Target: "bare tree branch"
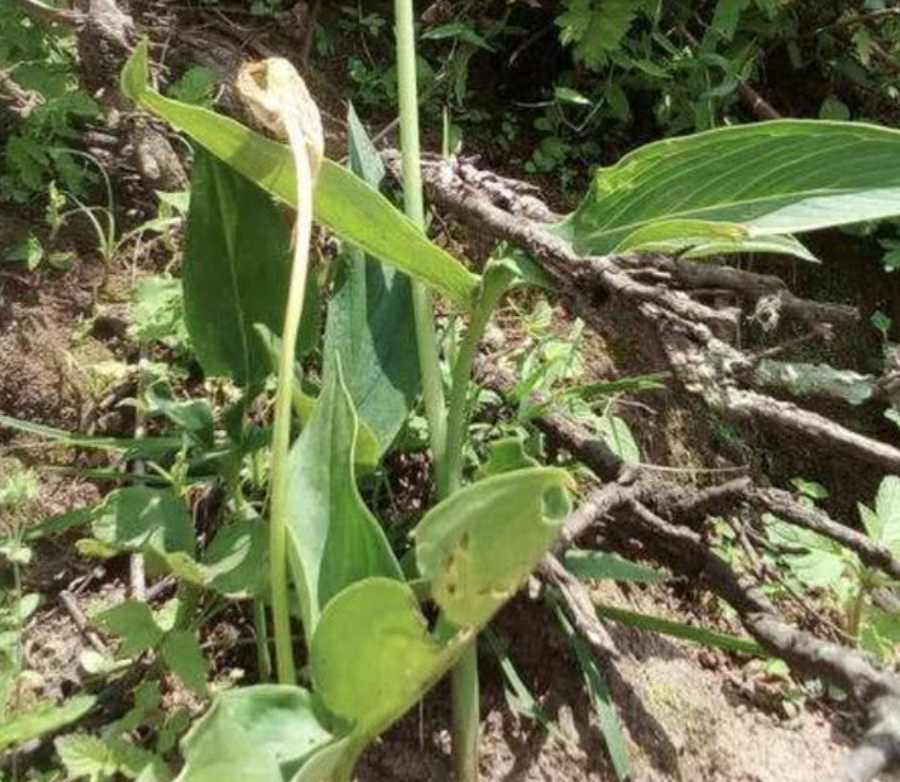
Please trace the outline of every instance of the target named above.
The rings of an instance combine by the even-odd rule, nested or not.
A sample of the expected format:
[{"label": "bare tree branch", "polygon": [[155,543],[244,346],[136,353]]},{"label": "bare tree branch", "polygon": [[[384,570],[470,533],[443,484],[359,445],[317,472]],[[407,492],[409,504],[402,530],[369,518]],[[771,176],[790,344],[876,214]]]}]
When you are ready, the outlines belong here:
[{"label": "bare tree branch", "polygon": [[81,11],[76,10],[60,9],[45,5],[37,0],[7,0],[13,5],[24,11],[27,15],[36,21],[43,23],[55,23],[70,27],[76,27],[84,24],[85,16]]}]

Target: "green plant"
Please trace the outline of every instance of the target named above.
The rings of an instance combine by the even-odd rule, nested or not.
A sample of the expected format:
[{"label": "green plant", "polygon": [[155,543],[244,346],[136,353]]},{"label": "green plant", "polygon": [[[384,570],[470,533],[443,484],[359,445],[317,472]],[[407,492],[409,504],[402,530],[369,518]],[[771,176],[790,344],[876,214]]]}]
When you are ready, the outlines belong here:
[{"label": "green plant", "polygon": [[[455,684],[457,721],[454,733],[461,777],[471,779],[477,757],[477,683],[472,646],[477,633],[546,549],[566,509],[564,472],[514,462],[469,486],[460,487],[472,392],[469,378],[476,346],[501,293],[516,277],[515,266],[497,258],[479,279],[423,236],[424,210],[419,182],[412,22],[407,5],[397,4],[404,183],[409,221],[405,221],[374,189],[323,159],[313,196],[298,194],[297,185],[311,186],[311,175],[303,170],[303,137],[285,148],[205,109],[177,103],[147,89],[144,49],[140,47],[123,75],[124,90],[142,105],[160,114],[257,184],[304,211],[312,203],[316,217],[373,258],[392,264],[414,279],[411,298],[439,501],[423,518],[414,532],[415,592],[380,527],[355,490],[358,471],[375,462],[398,425],[387,426],[370,410],[361,421],[358,372],[381,384],[386,367],[352,360],[359,345],[331,312],[323,357],[324,377],[315,405],[296,393],[290,394],[304,426],[290,453],[290,489],[283,512],[285,539],[270,550],[274,562],[286,548],[311,658],[312,692],[295,687],[290,638],[283,621],[275,623],[281,685],[250,687],[221,698],[185,742],[187,781],[229,762],[280,779],[274,757],[293,757],[289,774],[347,778],[361,750],[453,666],[465,661]],[[837,124],[775,123],[754,129],[728,129],[641,151],[604,173],[583,205],[558,231],[578,246],[597,253],[624,247],[746,246],[752,231],[780,240],[788,225],[760,220],[761,214],[802,215],[815,194],[805,189],[779,189],[776,178],[752,202],[734,198],[736,176],[714,141],[738,158],[760,143],[773,142],[772,164],[816,141],[816,167],[802,170],[804,179],[817,175],[825,160],[842,159],[848,137],[859,138],[855,168],[835,166],[826,184],[842,187],[842,195],[821,199],[814,220],[787,224],[795,231],[842,221],[844,199],[866,192],[870,218],[888,215],[887,192],[893,183],[870,173],[897,142],[891,130]],[[195,169],[185,275],[186,321],[201,363],[209,374],[227,374],[249,394],[266,375],[267,348],[253,322],[282,333],[280,387],[294,375],[295,352],[286,338],[302,320],[297,309],[282,322],[273,312],[291,264],[285,238],[254,259],[252,280],[242,266],[245,251],[226,258],[228,281],[202,275],[222,267],[221,253],[211,253],[219,233],[232,238],[231,247],[262,246],[252,232],[270,206],[246,179],[229,174],[221,163],[205,156]],[[668,165],[673,184],[696,168],[698,160],[719,171],[720,190],[686,197],[681,206],[625,188],[650,165]],[[420,284],[446,296],[469,317],[469,326],[450,363],[449,407],[445,408],[431,307]],[[172,550],[163,535],[160,561],[196,586],[208,589],[210,565],[196,562],[186,540]],[[417,595],[428,595],[442,613],[433,633],[428,632]],[[351,151],[354,168],[365,175],[366,145],[356,130]],[[615,398],[616,387],[584,389],[573,399]],[[292,742],[265,735],[270,719],[283,724]],[[227,758],[213,756],[225,737],[235,753]],[[300,737],[308,739],[303,757],[297,755]],[[214,332],[202,329],[209,321],[224,325]],[[517,545],[492,546],[495,536]],[[362,653],[368,662],[363,670],[356,662]],[[335,314],[345,299],[332,300]],[[276,431],[286,421],[276,414]]]},{"label": "green plant", "polygon": [[[768,517],[771,541],[790,552],[780,555],[780,560],[799,591],[822,590],[840,611],[843,629],[864,648],[884,659],[894,659],[900,644],[900,612],[897,607],[898,583],[885,576],[881,571],[862,562],[856,553],[823,536],[785,524],[773,517]],[[900,551],[900,477],[888,476],[881,482],[874,509],[862,504],[857,507],[867,536],[897,556]]]},{"label": "green plant", "polygon": [[22,203],[44,193],[49,181],[56,179],[67,189],[82,195],[90,179],[73,155],[65,149],[77,137],[80,124],[96,117],[100,111],[94,100],[78,86],[76,69],[74,38],[69,32],[34,24],[15,4],[3,2],[0,6],[0,67],[29,97],[29,105],[14,114],[5,103],[0,107],[0,125],[9,125],[2,151],[2,170],[0,174],[0,199]]}]

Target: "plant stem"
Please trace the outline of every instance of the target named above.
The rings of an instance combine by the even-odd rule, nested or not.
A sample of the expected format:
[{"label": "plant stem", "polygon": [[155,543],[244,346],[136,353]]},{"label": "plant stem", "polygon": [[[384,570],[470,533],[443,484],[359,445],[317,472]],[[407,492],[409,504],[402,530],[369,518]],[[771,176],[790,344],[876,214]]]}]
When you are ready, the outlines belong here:
[{"label": "plant stem", "polygon": [[[425,410],[428,421],[438,497],[443,499],[458,487],[461,480],[461,461],[462,439],[457,430],[465,431],[467,412],[468,374],[477,344],[477,337],[468,357],[462,354],[457,360],[452,393],[451,420],[455,435],[449,448],[445,418],[445,406],[433,312],[429,294],[420,284],[412,282],[412,291]],[[407,215],[424,230],[425,226],[420,156],[414,20],[412,0],[395,0],[400,124],[405,207]],[[480,697],[477,664],[477,648],[474,641],[452,672],[453,702],[453,743],[457,782],[477,782]]]},{"label": "plant stem", "polygon": [[[405,213],[424,232],[425,218],[421,172],[415,42],[412,0],[395,0],[400,128]],[[446,455],[445,405],[431,296],[419,282],[412,281],[412,296],[416,328],[417,344],[425,410],[429,425],[430,440],[435,468],[438,496],[446,496],[448,488],[443,482],[443,465]]]},{"label": "plant stem", "polygon": [[295,358],[298,332],[303,309],[312,225],[313,180],[309,156],[300,128],[295,123],[286,122],[290,144],[295,158],[298,195],[298,205],[294,241],[294,256],[283,330],[275,404],[273,431],[271,471],[270,546],[270,577],[273,623],[278,681],[283,684],[295,684],[296,675],[291,638],[287,563],[288,459],[289,455]]},{"label": "plant stem", "polygon": [[260,682],[268,682],[271,678],[272,671],[271,656],[269,651],[268,640],[267,620],[264,603],[261,598],[255,598],[253,602],[255,639],[258,669],[258,677]]},{"label": "plant stem", "polygon": [[447,431],[447,457],[445,462],[446,480],[450,493],[454,492],[460,487],[462,480],[464,446],[469,422],[469,396],[470,382],[479,343],[487,326],[502,288],[497,288],[488,292],[483,291],[477,303],[453,367],[452,376],[452,388],[449,407]]},{"label": "plant stem", "polygon": [[452,701],[452,735],[455,775],[457,782],[477,782],[478,776],[480,725],[480,687],[478,667],[477,640],[473,640],[453,669],[451,679]]}]

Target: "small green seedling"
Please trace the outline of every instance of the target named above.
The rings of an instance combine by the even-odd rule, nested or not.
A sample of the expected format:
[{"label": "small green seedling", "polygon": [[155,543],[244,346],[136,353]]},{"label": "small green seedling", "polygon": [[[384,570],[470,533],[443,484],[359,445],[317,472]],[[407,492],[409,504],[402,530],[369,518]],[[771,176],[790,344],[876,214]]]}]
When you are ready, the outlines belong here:
[{"label": "small green seedling", "polygon": [[[834,602],[841,614],[843,629],[865,649],[884,659],[894,659],[900,644],[900,605],[897,598],[900,585],[878,569],[863,564],[856,553],[821,535],[786,524],[773,517],[767,517],[772,542],[787,549],[792,553],[781,554],[781,559],[787,571],[802,590],[823,590]],[[900,557],[900,477],[888,476],[882,482],[877,495],[874,509],[862,504],[858,506],[860,517],[867,535],[892,553],[893,557]]]}]

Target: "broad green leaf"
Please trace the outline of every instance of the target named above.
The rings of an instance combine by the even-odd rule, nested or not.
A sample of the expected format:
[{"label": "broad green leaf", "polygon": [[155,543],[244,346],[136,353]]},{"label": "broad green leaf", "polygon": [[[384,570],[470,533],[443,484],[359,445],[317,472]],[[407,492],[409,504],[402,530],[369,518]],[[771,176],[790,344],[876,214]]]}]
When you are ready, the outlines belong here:
[{"label": "broad green leaf", "polygon": [[881,528],[876,536],[870,529],[869,533],[874,538],[888,547],[893,551],[900,549],[900,477],[894,476],[886,476],[881,483],[876,500],[876,509],[877,515],[881,522]]},{"label": "broad green leaf", "polygon": [[236,599],[263,595],[267,584],[267,527],[260,518],[244,518],[227,522],[221,527],[204,554],[203,569],[207,586],[225,596]]},{"label": "broad green leaf", "polygon": [[78,720],[90,711],[96,700],[93,696],[77,696],[59,705],[42,702],[26,713],[1,714],[4,722],[0,725],[0,753],[16,744],[38,738],[46,733],[58,730]]},{"label": "broad green leaf", "polygon": [[748,231],[740,225],[731,223],[686,219],[678,219],[652,223],[638,228],[627,235],[614,248],[614,253],[622,253],[640,250],[650,252],[675,252],[713,242],[737,245],[748,236]]},{"label": "broad green leaf", "polygon": [[645,583],[655,583],[668,581],[670,577],[665,573],[637,564],[613,554],[599,551],[572,550],[566,553],[564,564],[567,570],[573,575],[580,579],[589,579],[625,581]]},{"label": "broad green leaf", "polygon": [[570,476],[562,469],[533,467],[502,474],[463,488],[428,512],[414,531],[417,563],[422,576],[431,582],[433,596],[449,622],[461,627],[481,626],[512,596],[522,581],[538,563],[555,538],[569,509],[567,490]]},{"label": "broad green leaf", "polygon": [[92,533],[97,540],[118,551],[134,551],[151,552],[164,557],[168,554],[179,552],[193,554],[195,545],[193,521],[179,498],[170,491],[137,486],[114,490],[96,510],[92,523]]},{"label": "broad green leaf", "polygon": [[[472,306],[478,287],[478,279],[449,254],[428,240],[415,224],[393,207],[390,202],[345,168],[325,158],[317,180],[314,209],[316,219],[346,240],[372,256],[399,269],[445,295],[458,306],[467,310]],[[201,107],[189,105],[164,97],[147,85],[148,42],[144,40],[137,47],[122,72],[121,87],[126,96],[187,134],[210,152],[283,201],[296,206],[295,168],[292,154],[287,146],[267,138],[233,120]]]},{"label": "broad green leaf", "polygon": [[97,615],[94,619],[114,634],[123,638],[119,653],[120,657],[134,657],[158,645],[163,639],[165,635],[147,604],[136,600],[126,600],[120,604]]},{"label": "broad green leaf", "polygon": [[868,605],[863,613],[859,639],[860,646],[880,659],[889,662],[895,661],[900,650],[900,613],[886,611],[873,605]]},{"label": "broad green leaf", "polygon": [[477,480],[481,480],[520,469],[539,466],[538,461],[526,453],[524,440],[521,436],[513,436],[497,440],[491,444],[491,449],[487,460],[479,469],[476,475]]},{"label": "broad green leaf", "polygon": [[[185,320],[197,356],[207,375],[229,376],[242,386],[259,384],[269,374],[269,364],[266,348],[253,326],[260,322],[277,334],[281,333],[291,264],[290,227],[270,197],[248,179],[208,153],[201,151],[194,161],[190,210],[187,225],[183,275]],[[309,349],[314,343],[318,307],[305,308],[307,322],[301,325],[301,349]],[[309,275],[309,288],[316,288],[315,275]]]},{"label": "broad green leaf", "polygon": [[770,516],[764,516],[771,538],[777,544],[781,544],[793,549],[806,549],[805,553],[784,555],[783,559],[791,573],[804,585],[811,588],[827,588],[836,587],[843,580],[853,555],[843,549],[840,544],[813,532],[787,524]]},{"label": "broad green leaf", "polygon": [[354,466],[357,443],[357,418],[344,382],[340,358],[336,358],[327,370],[325,383],[311,418],[291,451],[289,465],[288,531],[291,543],[290,554],[294,580],[298,590],[307,638],[313,635],[320,613],[330,599],[356,581],[373,575],[403,580],[400,567],[378,522],[366,507],[356,486]]},{"label": "broad green leaf", "polygon": [[166,664],[188,689],[201,696],[206,693],[207,664],[194,631],[185,630],[174,632],[167,636],[160,650]]},{"label": "broad green leaf", "polygon": [[580,253],[603,254],[613,251],[629,235],[655,224],[676,221],[709,221],[742,226],[750,240],[805,232],[845,224],[882,219],[900,214],[900,131],[867,124],[800,120],[783,120],[717,129],[695,135],[654,142],[627,155],[614,166],[600,169],[584,202],[555,229]]},{"label": "broad green leaf", "polygon": [[[358,438],[354,456],[357,476],[369,475],[377,466],[381,453],[381,448],[372,430],[364,420],[358,420]],[[293,405],[295,413],[304,426],[309,424],[318,399],[303,391],[304,381],[299,363],[295,368],[295,380],[293,386]],[[277,372],[281,340],[262,324],[257,324],[258,332],[266,344],[273,372]]]},{"label": "broad green leaf", "polygon": [[352,769],[356,758],[352,736],[348,735],[342,738],[317,749],[305,759],[301,768],[290,782],[331,782],[335,779],[341,779],[339,770],[343,768]]},{"label": "broad green leaf", "polygon": [[382,578],[373,578],[361,581],[347,588],[326,607],[318,624],[311,646],[311,669],[316,691],[331,712],[355,724],[354,746],[362,747],[414,705],[443,675],[458,657],[467,640],[466,634],[458,634],[443,645],[432,637],[412,590],[404,583]]},{"label": "broad green leaf", "polygon": [[[339,287],[329,304],[325,344],[326,365],[338,350],[341,354],[347,388],[360,419],[368,425],[377,439],[380,455],[390,446],[413,407],[419,388],[419,371],[410,278],[390,267],[383,266],[354,247],[346,247],[341,260]],[[351,106],[349,114],[350,144],[350,161],[353,171],[374,188],[378,188],[384,176],[383,164]]]},{"label": "broad green leaf", "polygon": [[[209,711],[199,720],[182,742],[185,765],[176,782],[220,782],[224,780],[240,780],[244,782],[289,782],[310,758],[333,742],[336,738],[320,723],[312,694],[301,688],[283,685],[257,685],[219,694]],[[308,778],[308,782],[327,782],[327,779]]]}]

